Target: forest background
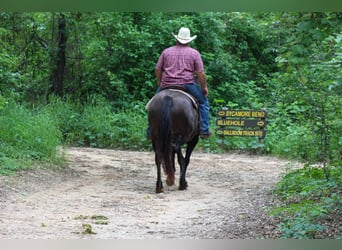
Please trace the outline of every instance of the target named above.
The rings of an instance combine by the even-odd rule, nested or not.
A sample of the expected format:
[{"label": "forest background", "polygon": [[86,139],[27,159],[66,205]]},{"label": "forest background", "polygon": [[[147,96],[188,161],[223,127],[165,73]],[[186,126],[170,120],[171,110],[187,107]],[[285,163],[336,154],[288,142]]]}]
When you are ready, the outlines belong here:
[{"label": "forest background", "polygon": [[[190,45],[200,51],[204,64],[210,93],[209,98],[211,106],[211,129],[215,131],[216,112],[222,108],[256,110],[266,108],[268,113],[267,136],[261,141],[256,138],[224,137],[213,136],[208,140],[201,140],[197,148],[206,152],[223,153],[229,150],[245,150],[260,154],[268,154],[305,161],[308,167],[315,162],[324,167],[318,178],[340,182],[332,177],[341,172],[342,149],[342,13],[304,12],[268,12],[262,13],[240,12],[204,12],[200,13],[144,12],[1,12],[0,20],[0,174],[8,174],[17,170],[31,167],[36,162],[59,163],[56,146],[67,145],[140,150],[151,150],[151,143],[146,139],[147,117],[145,105],[154,94],[157,87],[154,72],[156,62],[163,49],[176,43],[171,33],[177,33],[181,26],[190,27],[192,33],[198,36]],[[335,202],[336,187],[329,194]]]}]

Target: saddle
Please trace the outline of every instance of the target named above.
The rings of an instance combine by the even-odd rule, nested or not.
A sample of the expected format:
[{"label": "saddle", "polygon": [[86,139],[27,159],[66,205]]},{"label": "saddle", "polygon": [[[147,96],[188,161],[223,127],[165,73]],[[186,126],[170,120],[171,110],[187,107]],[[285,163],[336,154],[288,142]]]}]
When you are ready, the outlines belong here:
[{"label": "saddle", "polygon": [[[190,99],[193,105],[197,110],[198,108],[198,102],[196,98],[187,92],[186,88],[184,86],[180,85],[171,85],[173,86],[168,86],[161,89],[160,92],[168,89],[169,90],[181,93],[186,96]],[[150,104],[155,97],[156,95],[152,97],[146,105],[146,109],[148,110]]]}]

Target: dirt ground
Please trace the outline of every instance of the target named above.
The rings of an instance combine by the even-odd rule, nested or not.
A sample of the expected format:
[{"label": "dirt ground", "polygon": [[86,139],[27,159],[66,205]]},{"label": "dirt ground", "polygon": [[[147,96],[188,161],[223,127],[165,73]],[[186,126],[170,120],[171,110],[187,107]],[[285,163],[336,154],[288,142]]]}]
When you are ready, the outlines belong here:
[{"label": "dirt ground", "polygon": [[187,172],[188,190],[178,191],[179,167],[176,173],[176,185],[168,188],[164,179],[164,194],[155,194],[156,170],[153,153],[84,148],[66,148],[65,153],[69,160],[67,166],[51,169],[40,169],[21,172],[13,176],[0,176],[0,239],[150,239],[168,239],[172,238],[191,239],[240,239],[275,238],[279,236],[273,220],[265,212],[269,198],[269,191],[289,165],[289,162],[271,157],[234,153],[220,155],[194,152]]}]

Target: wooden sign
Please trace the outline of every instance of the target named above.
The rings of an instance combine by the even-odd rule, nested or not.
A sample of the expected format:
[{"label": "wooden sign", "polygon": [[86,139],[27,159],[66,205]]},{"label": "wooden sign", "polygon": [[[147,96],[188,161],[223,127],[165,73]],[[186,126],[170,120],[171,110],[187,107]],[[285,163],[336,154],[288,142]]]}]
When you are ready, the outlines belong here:
[{"label": "wooden sign", "polygon": [[266,118],[268,113],[264,110],[257,111],[251,110],[233,110],[223,109],[217,112],[218,117],[216,121],[216,125],[220,127],[216,131],[217,135],[224,136],[233,136],[252,137],[256,137],[263,138],[266,136],[266,132],[265,128],[267,124]]}]

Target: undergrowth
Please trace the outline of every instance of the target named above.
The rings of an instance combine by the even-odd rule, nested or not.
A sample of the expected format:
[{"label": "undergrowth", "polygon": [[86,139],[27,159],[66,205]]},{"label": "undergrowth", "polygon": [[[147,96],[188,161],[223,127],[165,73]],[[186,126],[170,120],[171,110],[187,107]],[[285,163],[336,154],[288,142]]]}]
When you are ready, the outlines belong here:
[{"label": "undergrowth", "polygon": [[61,142],[61,136],[54,119],[49,113],[43,112],[36,112],[17,104],[10,102],[2,108],[0,116],[0,174],[9,174],[18,170],[29,168],[33,165],[35,161],[48,162],[52,162],[57,161],[57,147]]},{"label": "undergrowth", "polygon": [[[287,173],[277,185],[273,192],[280,203],[271,210],[271,215],[275,217],[280,221],[279,228],[283,238],[295,238],[299,239],[304,238],[341,238],[342,226],[341,228],[342,204],[342,167],[330,167],[330,176],[327,180],[323,168],[317,167],[306,166],[303,168]],[[334,233],[327,233],[332,230]]]},{"label": "undergrowth", "polygon": [[54,116],[63,135],[63,143],[69,145],[85,147],[107,148],[128,149],[142,150],[151,148],[150,143],[145,136],[147,125],[147,114],[142,103],[136,103],[127,108],[121,109],[117,109],[109,102],[98,96],[93,96],[84,104],[67,100],[64,101],[54,97],[46,107],[46,110]]}]

